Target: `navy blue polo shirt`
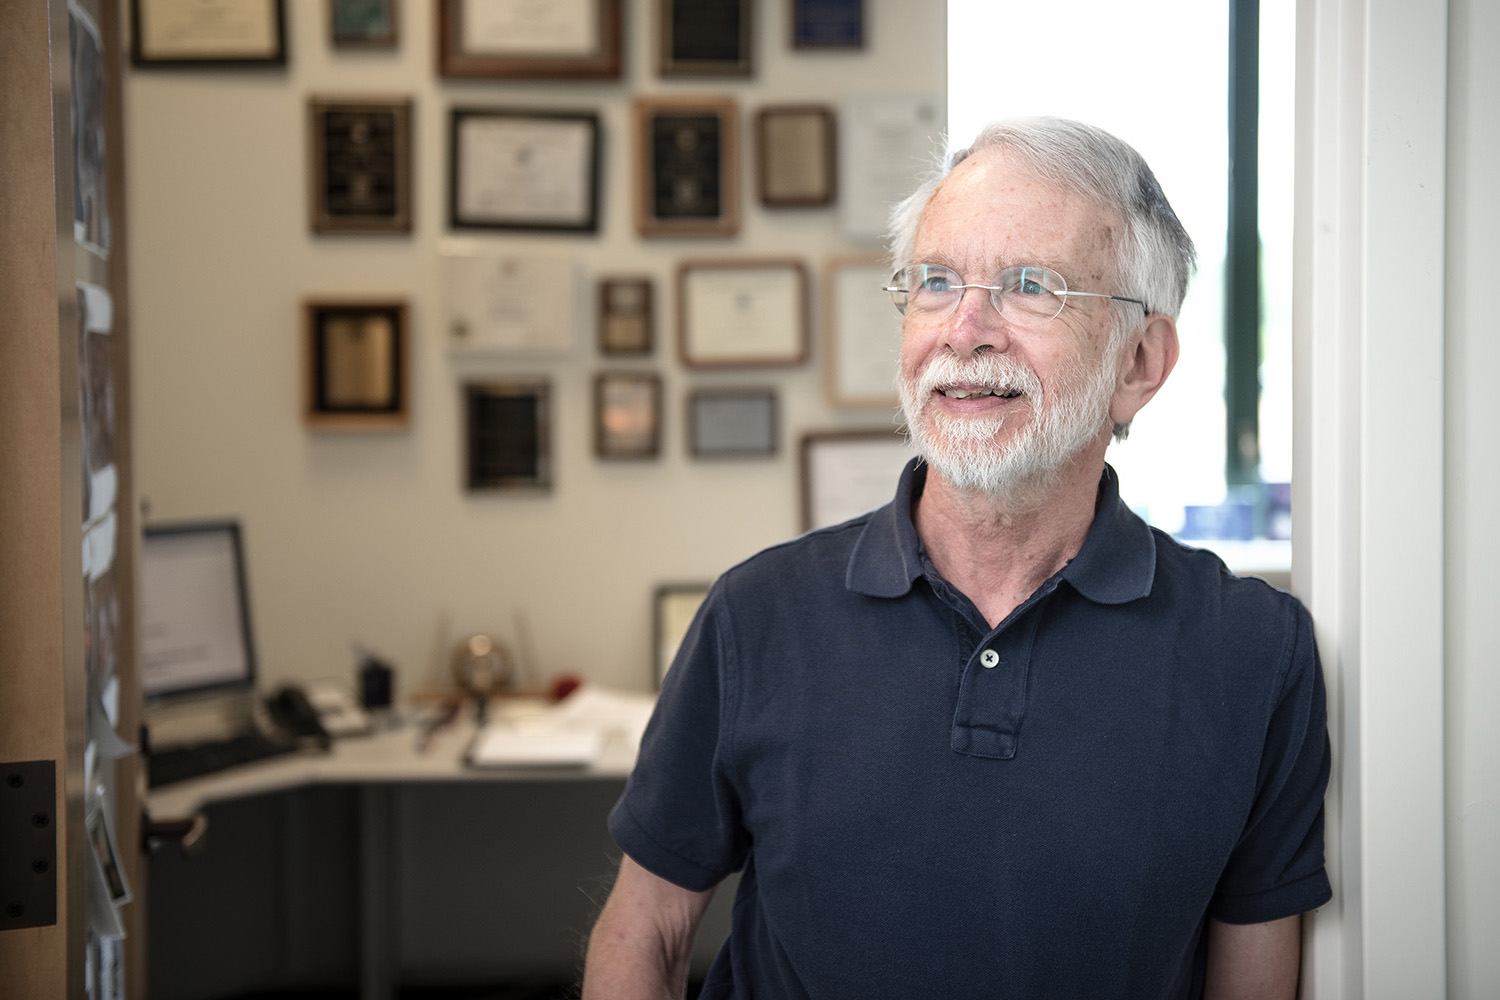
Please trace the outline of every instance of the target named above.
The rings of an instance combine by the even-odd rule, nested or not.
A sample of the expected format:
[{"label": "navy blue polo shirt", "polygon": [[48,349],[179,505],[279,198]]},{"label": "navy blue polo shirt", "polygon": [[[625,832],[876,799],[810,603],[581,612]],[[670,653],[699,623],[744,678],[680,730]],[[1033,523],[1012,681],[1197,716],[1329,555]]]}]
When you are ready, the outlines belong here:
[{"label": "navy blue polo shirt", "polygon": [[1302,913],[1331,898],[1323,860],[1322,801],[1330,767],[1323,685],[1308,614],[1294,598],[1257,580],[1232,576],[1214,554],[1185,547],[1143,523],[1121,502],[1113,469],[1104,470],[1094,521],[1077,556],[994,629],[929,563],[910,517],[927,469],[915,461],[904,472],[893,504],[765,551],[724,573],[708,595],[667,677],[635,770],[608,823],[618,845],[641,866],[683,887],[701,891],[742,869],[730,933],[701,995],[765,998],[988,997],[1197,997],[1203,985],[1205,917],[1246,924]]}]

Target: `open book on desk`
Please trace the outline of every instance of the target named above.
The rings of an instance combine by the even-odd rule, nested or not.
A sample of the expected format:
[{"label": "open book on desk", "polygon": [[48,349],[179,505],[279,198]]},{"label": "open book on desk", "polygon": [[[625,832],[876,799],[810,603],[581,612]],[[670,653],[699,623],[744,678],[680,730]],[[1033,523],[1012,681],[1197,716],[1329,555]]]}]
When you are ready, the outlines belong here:
[{"label": "open book on desk", "polygon": [[612,741],[622,741],[633,759],[654,706],[653,696],[610,691],[584,685],[557,704],[538,711],[500,714],[478,731],[465,758],[474,767],[590,767],[599,761]]}]

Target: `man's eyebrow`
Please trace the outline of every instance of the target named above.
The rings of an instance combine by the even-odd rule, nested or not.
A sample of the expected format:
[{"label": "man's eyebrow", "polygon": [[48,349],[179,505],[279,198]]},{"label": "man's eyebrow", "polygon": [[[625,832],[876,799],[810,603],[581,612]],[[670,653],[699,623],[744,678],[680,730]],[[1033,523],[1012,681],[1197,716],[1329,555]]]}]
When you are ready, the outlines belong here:
[{"label": "man's eyebrow", "polygon": [[1073,270],[1071,263],[1044,255],[1025,255],[1016,259],[1002,261],[988,268],[985,275],[967,275],[957,264],[955,258],[948,253],[940,250],[925,253],[913,254],[912,262],[941,265],[958,273],[967,281],[979,280],[990,281],[1005,268],[1017,266],[1047,267],[1067,277]]}]

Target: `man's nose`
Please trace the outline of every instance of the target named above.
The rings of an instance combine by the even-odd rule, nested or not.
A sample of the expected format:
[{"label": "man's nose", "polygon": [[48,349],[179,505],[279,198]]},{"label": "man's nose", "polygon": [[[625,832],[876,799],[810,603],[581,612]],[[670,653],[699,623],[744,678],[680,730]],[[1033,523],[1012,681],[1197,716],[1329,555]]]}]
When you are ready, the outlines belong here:
[{"label": "man's nose", "polygon": [[992,299],[992,289],[971,286],[964,289],[947,322],[947,345],[959,356],[975,353],[982,349],[1005,350],[1009,342],[1009,325]]}]

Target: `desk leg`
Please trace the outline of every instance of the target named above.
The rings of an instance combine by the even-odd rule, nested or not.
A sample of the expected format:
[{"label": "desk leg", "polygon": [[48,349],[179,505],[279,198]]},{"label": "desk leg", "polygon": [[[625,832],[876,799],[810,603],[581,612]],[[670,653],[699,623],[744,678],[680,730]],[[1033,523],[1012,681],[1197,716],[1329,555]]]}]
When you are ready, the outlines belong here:
[{"label": "desk leg", "polygon": [[360,863],[360,1000],[392,1000],[396,995],[395,983],[394,896],[395,868],[393,790],[389,786],[371,783],[361,787],[359,793]]}]

